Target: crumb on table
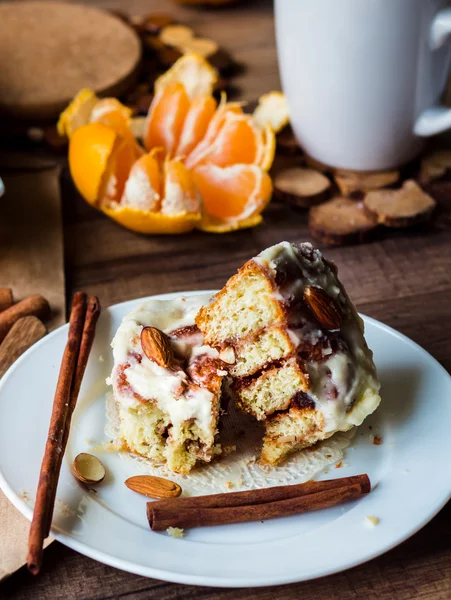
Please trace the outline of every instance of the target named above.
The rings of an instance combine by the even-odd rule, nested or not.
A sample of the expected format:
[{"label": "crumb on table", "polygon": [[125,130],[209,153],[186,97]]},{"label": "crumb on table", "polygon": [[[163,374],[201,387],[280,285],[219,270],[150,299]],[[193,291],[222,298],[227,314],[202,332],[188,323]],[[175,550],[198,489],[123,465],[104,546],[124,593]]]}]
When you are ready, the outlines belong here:
[{"label": "crumb on table", "polygon": [[179,538],[179,539],[183,538],[185,534],[183,529],[182,528],[174,527],[169,527],[165,530],[168,534],[168,535],[174,538]]}]

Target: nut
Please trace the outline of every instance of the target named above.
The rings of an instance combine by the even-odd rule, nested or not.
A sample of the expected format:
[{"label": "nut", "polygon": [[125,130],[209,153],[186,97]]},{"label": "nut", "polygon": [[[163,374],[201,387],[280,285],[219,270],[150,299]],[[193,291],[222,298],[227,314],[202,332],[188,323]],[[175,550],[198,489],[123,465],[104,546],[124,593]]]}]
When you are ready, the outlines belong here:
[{"label": "nut", "polygon": [[147,358],[155,362],[160,366],[166,368],[170,366],[173,361],[173,350],[168,337],[160,330],[154,327],[147,326],[142,329],[140,338],[143,351]]},{"label": "nut", "polygon": [[101,461],[95,456],[88,453],[80,453],[75,458],[73,464],[73,474],[81,483],[90,484],[99,483],[104,479],[106,472],[105,468]]},{"label": "nut", "polygon": [[219,355],[220,361],[221,359],[224,363],[232,365],[236,363],[236,358],[235,353],[233,347],[229,346],[230,347],[226,347],[220,351]]},{"label": "nut", "polygon": [[182,489],[177,483],[163,478],[147,475],[129,477],[125,482],[126,486],[133,491],[152,498],[167,498],[180,496]]},{"label": "nut", "polygon": [[320,325],[331,330],[338,329],[341,327],[343,320],[343,316],[341,311],[334,299],[327,294],[322,288],[315,286],[307,286],[304,291],[304,299]]}]

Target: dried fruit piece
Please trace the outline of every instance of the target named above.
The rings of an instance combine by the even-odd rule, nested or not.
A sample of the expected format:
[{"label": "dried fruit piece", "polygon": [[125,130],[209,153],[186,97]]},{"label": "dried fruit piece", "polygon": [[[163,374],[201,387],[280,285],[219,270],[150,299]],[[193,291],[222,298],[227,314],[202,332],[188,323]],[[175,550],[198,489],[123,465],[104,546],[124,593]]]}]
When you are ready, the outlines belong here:
[{"label": "dried fruit piece", "polygon": [[186,26],[182,25],[168,25],[162,29],[159,35],[159,39],[165,44],[177,47],[194,37],[194,33],[192,29]]},{"label": "dried fruit piece", "polygon": [[451,150],[440,150],[431,153],[423,157],[421,161],[419,180],[424,184],[444,176],[449,169],[451,169]]},{"label": "dried fruit piece", "polygon": [[307,286],[304,290],[304,298],[307,304],[321,326],[331,330],[339,329],[341,327],[343,320],[343,316],[341,311],[334,299],[322,288],[315,286]]},{"label": "dried fruit piece", "polygon": [[254,121],[262,128],[269,125],[276,134],[288,124],[289,120],[288,104],[285,96],[282,92],[274,91],[263,95],[259,99],[258,105],[253,114]]},{"label": "dried fruit piece", "polygon": [[357,196],[361,197],[365,193],[369,191],[386,187],[397,182],[400,174],[398,170],[374,172],[360,172],[341,170],[334,171],[334,178],[337,185],[341,192],[345,196]]},{"label": "dried fruit piece", "polygon": [[306,208],[324,201],[331,186],[330,180],[324,175],[317,170],[295,167],[294,168],[286,169],[278,173],[274,180],[274,189],[277,196],[281,200],[290,204],[301,207]]},{"label": "dried fruit piece", "polygon": [[140,338],[142,349],[147,358],[158,364],[160,366],[166,368],[170,366],[173,360],[173,350],[168,337],[164,332],[154,327],[147,326],[142,329]]},{"label": "dried fruit piece", "polygon": [[379,223],[386,225],[388,227],[407,227],[424,221],[428,219],[436,205],[435,201],[432,197],[425,193],[415,181],[411,180],[406,180],[401,189],[393,190],[382,190],[369,192],[365,197],[363,202],[366,210],[371,214],[376,216]]},{"label": "dried fruit piece", "polygon": [[180,45],[176,47],[184,54],[191,53],[195,53],[202,56],[206,58],[210,58],[217,52],[219,48],[217,43],[211,39],[203,38],[191,38]]},{"label": "dried fruit piece", "polygon": [[377,218],[366,213],[362,203],[348,198],[336,197],[325,203],[311,208],[309,216],[309,231],[313,237],[328,245],[340,245],[357,242],[362,242],[374,230],[377,225]]},{"label": "dried fruit piece", "polygon": [[105,468],[101,461],[95,456],[88,453],[80,453],[75,458],[73,464],[73,473],[78,480],[85,484],[93,484],[101,482],[104,479],[106,472]]},{"label": "dried fruit piece", "polygon": [[151,498],[167,498],[180,496],[182,492],[182,488],[175,482],[159,477],[147,475],[132,476],[125,481],[125,485],[131,490]]}]

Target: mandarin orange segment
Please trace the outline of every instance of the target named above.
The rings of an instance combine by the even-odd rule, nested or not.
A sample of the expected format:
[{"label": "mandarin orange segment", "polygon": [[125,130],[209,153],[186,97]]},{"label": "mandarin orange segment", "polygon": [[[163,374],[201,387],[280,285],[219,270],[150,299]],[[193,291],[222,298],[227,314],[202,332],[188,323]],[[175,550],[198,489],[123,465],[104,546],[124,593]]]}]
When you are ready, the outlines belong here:
[{"label": "mandarin orange segment", "polygon": [[230,166],[236,164],[258,164],[263,153],[263,132],[253,124],[251,116],[229,113],[225,117],[222,127],[220,129],[216,138],[203,153],[198,156],[195,165],[208,164],[212,164],[223,167]]},{"label": "mandarin orange segment", "polygon": [[155,147],[163,147],[166,154],[173,155],[178,143],[181,134],[184,121],[190,107],[190,102],[188,96],[182,83],[176,82],[163,88],[155,97],[149,110],[149,114],[147,120],[144,141],[145,147],[149,150]]},{"label": "mandarin orange segment", "polygon": [[120,136],[108,126],[100,123],[95,123],[82,126],[74,131],[71,137],[69,149],[69,165],[72,178],[81,195],[92,205],[97,205],[100,199],[101,189],[104,182],[105,174],[109,166],[112,155],[120,142]]},{"label": "mandarin orange segment", "polygon": [[185,162],[186,166],[190,169],[197,164],[200,159],[205,153],[217,137],[226,120],[228,115],[233,114],[243,114],[242,108],[240,103],[221,103],[210,121],[203,139],[196,145],[190,154],[186,157]]},{"label": "mandarin orange segment", "polygon": [[132,167],[126,183],[120,204],[126,206],[146,211],[159,211],[161,204],[161,186],[160,165],[157,158],[158,149],[156,149],[138,159]]},{"label": "mandarin orange segment", "polygon": [[118,136],[118,140],[111,155],[107,170],[105,174],[103,187],[101,191],[100,201],[103,203],[119,203],[123,195],[126,183],[136,159],[136,150],[134,144],[127,139]]},{"label": "mandarin orange segment", "polygon": [[186,157],[204,137],[206,133],[211,120],[215,113],[217,106],[215,99],[210,96],[193,99],[191,105],[185,119],[177,148],[175,152],[175,156],[180,157]]},{"label": "mandarin orange segment", "polygon": [[205,165],[197,167],[193,172],[193,179],[202,197],[204,213],[211,218],[231,223],[251,217],[261,212],[270,200],[272,192],[272,185],[270,176],[258,166],[238,164],[224,168],[213,165]]},{"label": "mandarin orange segment", "polygon": [[201,206],[201,200],[197,189],[190,173],[186,168],[182,161],[177,158],[172,160],[166,160],[164,166],[165,179],[164,184],[164,190],[161,208],[162,214],[176,214],[184,212],[194,213],[200,212]]}]

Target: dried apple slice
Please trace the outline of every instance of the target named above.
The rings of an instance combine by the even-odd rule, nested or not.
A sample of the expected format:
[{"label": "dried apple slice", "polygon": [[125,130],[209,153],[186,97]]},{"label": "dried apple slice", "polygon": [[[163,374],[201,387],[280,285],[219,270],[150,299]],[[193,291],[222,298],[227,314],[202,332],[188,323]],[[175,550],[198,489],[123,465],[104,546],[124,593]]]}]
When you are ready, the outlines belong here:
[{"label": "dried apple slice", "polygon": [[362,203],[348,198],[337,197],[327,202],[311,208],[309,215],[309,230],[312,236],[326,245],[341,245],[358,242],[363,242],[374,229],[377,225],[377,217],[367,214]]},{"label": "dried apple slice", "polygon": [[274,190],[277,197],[284,202],[303,208],[308,208],[326,200],[331,186],[330,180],[323,174],[313,169],[294,167],[295,168],[286,169],[278,173],[274,180]]},{"label": "dried apple slice", "polygon": [[423,157],[421,161],[419,178],[421,182],[425,184],[436,179],[443,177],[447,171],[451,169],[451,150],[440,150],[431,153]]},{"label": "dried apple slice", "polygon": [[361,172],[342,170],[336,170],[334,173],[334,179],[340,191],[343,195],[348,197],[357,196],[361,197],[368,191],[384,188],[397,182],[399,179],[400,174],[398,170],[374,172]]},{"label": "dried apple slice", "polygon": [[369,192],[364,199],[364,206],[368,212],[376,217],[378,222],[386,226],[395,228],[412,226],[429,219],[436,204],[435,200],[430,196],[424,192],[416,182],[412,180],[407,180],[399,190],[380,190]]}]

